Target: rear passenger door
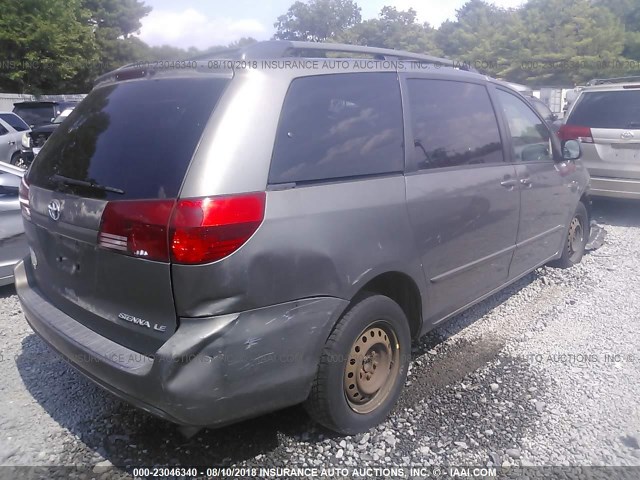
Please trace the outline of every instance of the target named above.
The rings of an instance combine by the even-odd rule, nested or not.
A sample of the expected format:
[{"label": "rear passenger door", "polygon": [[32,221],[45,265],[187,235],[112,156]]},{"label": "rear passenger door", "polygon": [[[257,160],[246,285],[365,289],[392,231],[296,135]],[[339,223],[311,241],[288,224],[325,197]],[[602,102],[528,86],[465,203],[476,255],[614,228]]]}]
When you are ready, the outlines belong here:
[{"label": "rear passenger door", "polygon": [[575,191],[572,193],[568,178],[560,173],[554,160],[554,143],[552,135],[545,123],[523,99],[513,93],[498,88],[494,91],[510,135],[509,161],[516,167],[521,198],[521,212],[517,240],[517,247],[510,271],[510,278],[514,278],[548,261],[558,253],[565,233],[568,212],[574,212],[572,207],[575,203]]},{"label": "rear passenger door", "polygon": [[264,304],[322,295],[350,298],[374,276],[391,271],[399,271],[419,280],[422,275],[420,265],[411,258],[413,238],[407,214],[404,172],[404,140],[401,92],[396,71],[314,75],[293,79],[284,100],[271,162],[265,220],[259,232],[268,240],[268,254],[250,270],[251,285],[259,285]]},{"label": "rear passenger door", "polygon": [[409,165],[406,177],[408,209],[428,286],[428,315],[433,320],[440,320],[490,292],[506,282],[515,244],[518,225],[520,201],[515,168],[506,162],[498,121],[486,85],[479,83],[407,76],[403,80]]}]

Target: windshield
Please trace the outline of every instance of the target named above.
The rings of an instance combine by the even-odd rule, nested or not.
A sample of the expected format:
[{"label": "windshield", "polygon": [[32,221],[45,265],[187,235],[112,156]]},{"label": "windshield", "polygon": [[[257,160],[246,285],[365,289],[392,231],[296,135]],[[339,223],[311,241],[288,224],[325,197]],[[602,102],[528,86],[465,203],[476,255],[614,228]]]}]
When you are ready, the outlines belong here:
[{"label": "windshield", "polygon": [[[167,78],[118,83],[94,89],[71,113],[65,122],[56,129],[34,161],[29,176],[29,181],[40,187],[93,198],[141,199],[176,198],[189,164],[204,128],[228,80],[217,78]],[[55,175],[82,182],[95,183],[125,191],[122,195],[54,181]]]}]

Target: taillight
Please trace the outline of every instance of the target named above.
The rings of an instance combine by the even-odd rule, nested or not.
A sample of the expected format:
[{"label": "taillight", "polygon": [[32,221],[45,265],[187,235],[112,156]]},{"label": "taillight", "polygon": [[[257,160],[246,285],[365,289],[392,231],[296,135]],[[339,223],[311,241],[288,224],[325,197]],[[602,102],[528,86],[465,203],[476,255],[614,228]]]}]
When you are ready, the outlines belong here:
[{"label": "taillight", "polygon": [[26,180],[23,175],[23,177],[20,183],[19,190],[19,202],[21,206],[21,209],[26,218],[31,218],[30,209],[29,190],[29,186]]},{"label": "taillight", "polygon": [[107,203],[102,216],[101,226],[98,238],[98,244],[102,247],[145,259],[169,262],[168,231],[169,222],[176,200],[159,200],[147,201],[141,200],[139,201],[117,201]]},{"label": "taillight", "polygon": [[228,256],[241,247],[255,232],[263,220],[265,205],[265,192],[243,195],[199,198],[195,199],[136,201],[116,201],[107,203],[102,216],[101,226],[97,243],[102,247],[129,255],[152,260],[185,264],[199,264],[212,262]]},{"label": "taillight", "polygon": [[594,143],[592,133],[590,128],[588,127],[573,125],[562,125],[559,130],[558,134],[561,140],[565,141],[568,140],[578,140],[584,143]]},{"label": "taillight", "polygon": [[175,263],[188,264],[198,264],[212,262],[228,256],[237,250],[255,233],[264,218],[265,200],[265,192],[244,195],[215,197],[196,199],[183,199],[178,201],[172,218],[170,239],[172,259]]}]

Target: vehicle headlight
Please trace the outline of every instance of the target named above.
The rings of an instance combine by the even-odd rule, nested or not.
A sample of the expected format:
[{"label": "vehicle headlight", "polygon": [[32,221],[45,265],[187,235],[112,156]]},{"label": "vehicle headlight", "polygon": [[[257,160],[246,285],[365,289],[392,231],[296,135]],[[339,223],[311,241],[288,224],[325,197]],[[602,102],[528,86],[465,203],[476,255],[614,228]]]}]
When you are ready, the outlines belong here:
[{"label": "vehicle headlight", "polygon": [[31,146],[31,138],[29,134],[28,133],[24,133],[21,140],[21,143],[24,148],[30,148]]}]

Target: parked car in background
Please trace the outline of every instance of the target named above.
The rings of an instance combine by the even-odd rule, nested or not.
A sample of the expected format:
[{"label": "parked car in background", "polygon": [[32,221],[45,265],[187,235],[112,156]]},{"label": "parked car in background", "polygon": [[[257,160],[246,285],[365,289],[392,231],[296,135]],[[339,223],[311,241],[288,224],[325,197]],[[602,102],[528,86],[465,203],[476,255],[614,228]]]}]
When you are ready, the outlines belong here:
[{"label": "parked car in background", "polygon": [[21,146],[23,135],[30,132],[29,126],[18,116],[11,112],[0,112],[0,161],[10,163],[15,165],[20,162],[21,150]]},{"label": "parked car in background", "polygon": [[34,158],[40,151],[50,136],[68,116],[73,110],[74,107],[67,108],[50,123],[33,128],[30,132],[25,132],[21,139],[21,153],[19,161],[16,165],[26,169],[32,162]]},{"label": "parked car in background", "polygon": [[50,123],[67,108],[72,108],[79,102],[71,101],[26,101],[14,103],[13,112],[19,116],[32,128]]},{"label": "parked car in background", "polygon": [[24,172],[19,168],[0,162],[0,286],[12,283],[14,277],[13,273],[15,265],[29,253],[25,236],[19,199],[19,189],[22,178]]},{"label": "parked car in background", "polygon": [[560,129],[559,134],[563,140],[577,139],[582,142],[583,160],[591,175],[592,187],[591,192],[595,196],[636,199],[640,199],[640,77],[623,77],[625,78],[599,79],[591,81],[588,86],[583,88],[569,110],[565,123]]},{"label": "parked car in background", "polygon": [[185,71],[126,67],[105,75],[44,146],[25,177],[21,196],[30,253],[16,268],[16,289],[27,320],[37,333],[92,380],[131,403],[185,427],[218,426],[303,402],[313,418],[330,429],[349,434],[364,431],[385,420],[406,382],[412,341],[442,322],[547,263],[568,268],[581,260],[589,234],[588,173],[578,160],[581,146],[576,140],[562,144],[528,102],[514,90],[481,74],[455,69],[453,61],[391,50],[334,44],[271,41],[252,44],[238,53],[246,60],[290,58],[301,52],[339,52],[374,58],[418,60],[443,67],[402,72],[393,62],[377,62],[365,72],[359,59],[341,59],[342,69],[300,67],[232,70],[233,61],[202,61]]}]

